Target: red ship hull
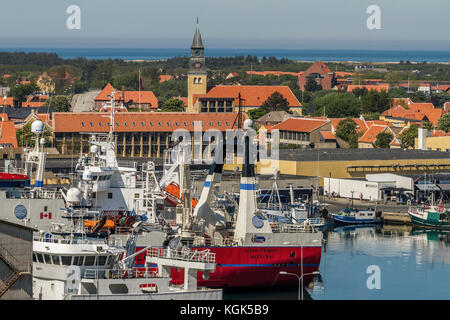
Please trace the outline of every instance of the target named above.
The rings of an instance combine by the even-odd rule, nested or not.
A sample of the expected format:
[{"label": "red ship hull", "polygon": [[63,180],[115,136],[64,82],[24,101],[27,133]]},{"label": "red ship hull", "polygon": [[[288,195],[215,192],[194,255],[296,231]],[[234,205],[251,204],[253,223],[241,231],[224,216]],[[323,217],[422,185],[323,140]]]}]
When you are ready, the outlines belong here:
[{"label": "red ship hull", "polygon": [[[308,274],[318,270],[321,257],[321,246],[295,247],[238,247],[191,247],[191,249],[201,251],[207,249],[216,254],[216,262],[217,266],[215,271],[209,275],[209,279],[204,279],[201,272],[198,273],[198,285],[212,288],[233,287],[250,287],[292,285],[298,285],[299,279],[292,275],[280,275],[279,272],[283,271],[296,274],[301,277],[303,269],[303,274]],[[184,277],[184,270],[173,268],[171,273],[172,283],[177,284],[183,283]],[[303,279],[305,284],[312,280],[313,275],[306,275]]]}]

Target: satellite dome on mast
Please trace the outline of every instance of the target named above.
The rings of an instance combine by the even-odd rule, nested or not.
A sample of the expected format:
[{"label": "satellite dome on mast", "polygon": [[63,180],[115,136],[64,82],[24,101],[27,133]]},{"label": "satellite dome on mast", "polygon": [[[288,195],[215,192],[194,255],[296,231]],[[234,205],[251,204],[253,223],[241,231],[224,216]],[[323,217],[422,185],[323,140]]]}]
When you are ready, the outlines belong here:
[{"label": "satellite dome on mast", "polygon": [[251,119],[247,119],[244,121],[244,125],[243,126],[245,130],[248,130],[253,128],[253,121]]},{"label": "satellite dome on mast", "polygon": [[38,120],[37,120],[33,122],[31,126],[31,132],[37,134],[45,133],[44,132],[44,123],[42,121]]}]

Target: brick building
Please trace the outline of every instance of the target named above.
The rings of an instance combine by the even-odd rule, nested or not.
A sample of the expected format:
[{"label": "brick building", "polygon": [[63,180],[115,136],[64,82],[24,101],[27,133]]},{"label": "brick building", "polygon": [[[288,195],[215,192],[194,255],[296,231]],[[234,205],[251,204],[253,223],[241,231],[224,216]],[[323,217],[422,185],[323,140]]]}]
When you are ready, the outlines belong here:
[{"label": "brick building", "polygon": [[304,90],[304,86],[306,85],[308,78],[313,78],[317,83],[317,84],[321,85],[323,90],[329,90],[333,88],[337,84],[337,80],[334,72],[332,72],[322,61],[318,61],[308,68],[305,73],[300,73],[298,82],[300,90]]}]

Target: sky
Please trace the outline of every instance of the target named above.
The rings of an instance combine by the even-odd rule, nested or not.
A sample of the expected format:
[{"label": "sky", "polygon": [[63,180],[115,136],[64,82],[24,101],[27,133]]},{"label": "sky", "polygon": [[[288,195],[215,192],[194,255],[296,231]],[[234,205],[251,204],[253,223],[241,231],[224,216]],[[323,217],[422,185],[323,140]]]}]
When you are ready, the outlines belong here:
[{"label": "sky", "polygon": [[[298,49],[321,49],[450,50],[450,34],[448,24],[450,12],[450,1],[445,0],[300,0],[110,0],[16,0],[3,1],[0,22],[0,48],[41,47],[59,48],[74,47],[185,48],[191,45],[197,16],[205,46],[209,48]],[[67,29],[66,22],[70,15],[65,12],[70,5],[77,5],[80,9],[80,30]],[[380,7],[380,19],[381,29],[370,30],[367,26],[369,15],[366,10],[371,4]]]}]

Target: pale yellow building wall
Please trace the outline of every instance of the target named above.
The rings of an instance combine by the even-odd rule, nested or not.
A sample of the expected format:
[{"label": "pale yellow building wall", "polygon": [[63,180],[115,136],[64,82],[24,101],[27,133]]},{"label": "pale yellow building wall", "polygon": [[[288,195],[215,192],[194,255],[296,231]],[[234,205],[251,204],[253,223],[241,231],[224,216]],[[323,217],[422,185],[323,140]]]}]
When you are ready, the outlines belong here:
[{"label": "pale yellow building wall", "polygon": [[[432,165],[450,165],[450,159],[411,159],[405,160],[398,159],[394,160],[365,160],[343,161],[305,161],[301,162],[282,160],[264,164],[257,163],[254,171],[258,174],[273,174],[274,170],[278,169],[281,175],[312,177],[320,176],[320,185],[323,185],[323,177],[340,178],[365,178],[366,174],[375,173],[392,173],[401,175],[404,174],[417,174],[427,172],[433,172],[448,171],[448,169],[440,169]],[[393,166],[395,165],[418,165],[418,169],[408,168],[401,169],[397,167],[383,168],[380,170],[375,168],[366,170],[360,169],[348,172],[347,168],[354,166]],[[224,164],[224,170],[233,171],[236,166],[241,170],[241,164]],[[431,165],[427,171],[422,165]]]},{"label": "pale yellow building wall", "polygon": [[[426,147],[428,150],[441,151],[450,151],[450,136],[439,136],[435,137],[427,137],[426,140]],[[418,147],[418,140],[416,137],[415,142],[415,149],[419,148]]]},{"label": "pale yellow building wall", "polygon": [[[188,106],[186,110],[188,112],[200,112],[200,106],[201,105],[197,104],[194,105],[193,100],[193,95],[200,94],[206,94],[207,92],[207,75],[203,75],[191,74],[193,75],[188,75]],[[194,79],[201,79],[201,83],[194,83]]]}]

